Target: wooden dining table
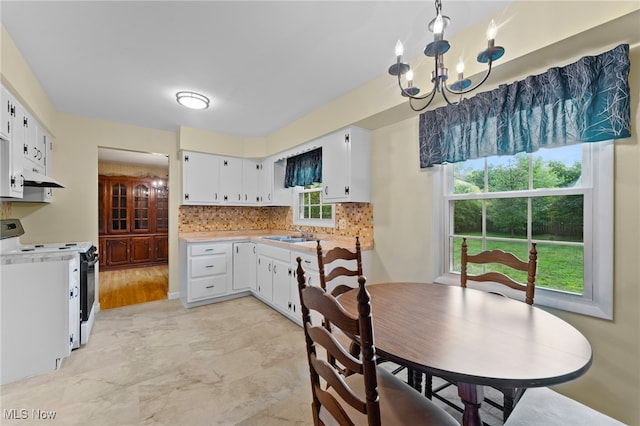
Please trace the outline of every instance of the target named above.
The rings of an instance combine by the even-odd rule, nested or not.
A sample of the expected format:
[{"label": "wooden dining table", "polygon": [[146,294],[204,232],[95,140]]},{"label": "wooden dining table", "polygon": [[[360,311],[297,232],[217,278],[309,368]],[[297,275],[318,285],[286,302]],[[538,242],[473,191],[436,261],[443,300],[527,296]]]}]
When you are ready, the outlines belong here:
[{"label": "wooden dining table", "polygon": [[[583,375],[592,364],[592,349],[587,339],[575,328],[563,320],[535,306],[484,291],[454,286],[426,283],[395,282],[391,283],[366,285],[371,298],[375,348],[378,356],[421,373],[429,373],[458,383],[458,394],[464,404],[463,425],[482,425],[479,410],[483,397],[482,385],[504,388],[526,388],[553,385],[569,381]],[[339,301],[348,312],[357,315],[356,290],[351,290],[340,296]]]}]

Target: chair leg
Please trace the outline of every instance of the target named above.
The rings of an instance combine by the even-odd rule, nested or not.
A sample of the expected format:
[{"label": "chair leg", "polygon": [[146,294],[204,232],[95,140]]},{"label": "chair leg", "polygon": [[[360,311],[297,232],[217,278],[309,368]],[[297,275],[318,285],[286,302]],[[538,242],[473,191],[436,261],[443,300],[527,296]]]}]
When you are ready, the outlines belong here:
[{"label": "chair leg", "polygon": [[422,373],[419,372],[408,368],[407,371],[408,376],[412,376],[413,378],[413,386],[418,392],[422,392]]},{"label": "chair leg", "polygon": [[424,393],[427,398],[431,400],[433,395],[433,377],[432,375],[427,373],[426,375],[425,373],[425,388]]},{"label": "chair leg", "polygon": [[506,422],[512,411],[514,407],[515,389],[502,389],[503,397],[503,421]]}]

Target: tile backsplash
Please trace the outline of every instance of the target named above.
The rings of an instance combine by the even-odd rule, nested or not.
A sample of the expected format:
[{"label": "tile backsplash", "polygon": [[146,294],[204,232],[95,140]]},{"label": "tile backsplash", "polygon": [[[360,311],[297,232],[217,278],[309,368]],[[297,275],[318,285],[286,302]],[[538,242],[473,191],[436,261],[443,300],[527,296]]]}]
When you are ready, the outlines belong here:
[{"label": "tile backsplash", "polygon": [[12,204],[11,202],[7,202],[1,201],[0,204],[0,219],[7,219],[11,218],[12,210]]},{"label": "tile backsplash", "polygon": [[293,224],[293,213],[291,207],[250,207],[208,206],[179,206],[179,232],[198,232],[205,231],[273,229],[278,230],[297,230],[314,233],[344,236],[359,236],[369,239],[373,239],[373,210],[370,203],[345,203],[336,205],[336,228],[298,226]]}]

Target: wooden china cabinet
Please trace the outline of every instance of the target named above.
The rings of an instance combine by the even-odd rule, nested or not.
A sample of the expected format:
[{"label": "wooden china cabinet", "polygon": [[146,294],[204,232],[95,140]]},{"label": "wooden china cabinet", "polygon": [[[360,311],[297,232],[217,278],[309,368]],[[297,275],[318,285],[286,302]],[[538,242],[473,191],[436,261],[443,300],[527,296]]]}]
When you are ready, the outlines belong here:
[{"label": "wooden china cabinet", "polygon": [[99,204],[99,232],[100,268],[106,270],[168,263],[168,181],[155,177],[141,178],[122,176],[100,176],[98,182]]}]

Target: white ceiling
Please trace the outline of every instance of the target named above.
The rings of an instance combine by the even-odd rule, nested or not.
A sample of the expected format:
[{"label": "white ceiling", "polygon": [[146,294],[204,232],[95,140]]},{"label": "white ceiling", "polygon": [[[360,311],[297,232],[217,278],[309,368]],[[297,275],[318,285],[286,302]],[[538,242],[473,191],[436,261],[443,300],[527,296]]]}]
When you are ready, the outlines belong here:
[{"label": "white ceiling", "polygon": [[[408,58],[419,55],[430,38],[426,25],[435,15],[433,1],[54,1],[21,1],[1,0],[0,19],[57,109],[61,112],[175,132],[181,125],[245,137],[265,136],[333,99],[386,72],[395,59],[394,48],[397,39],[403,40]],[[508,1],[444,0],[442,11],[453,19],[448,35],[491,15],[507,5]],[[193,90],[212,98],[212,107],[201,111],[188,110],[175,102],[175,93],[181,90]],[[469,49],[480,51],[484,43],[480,37],[478,46]]]}]

